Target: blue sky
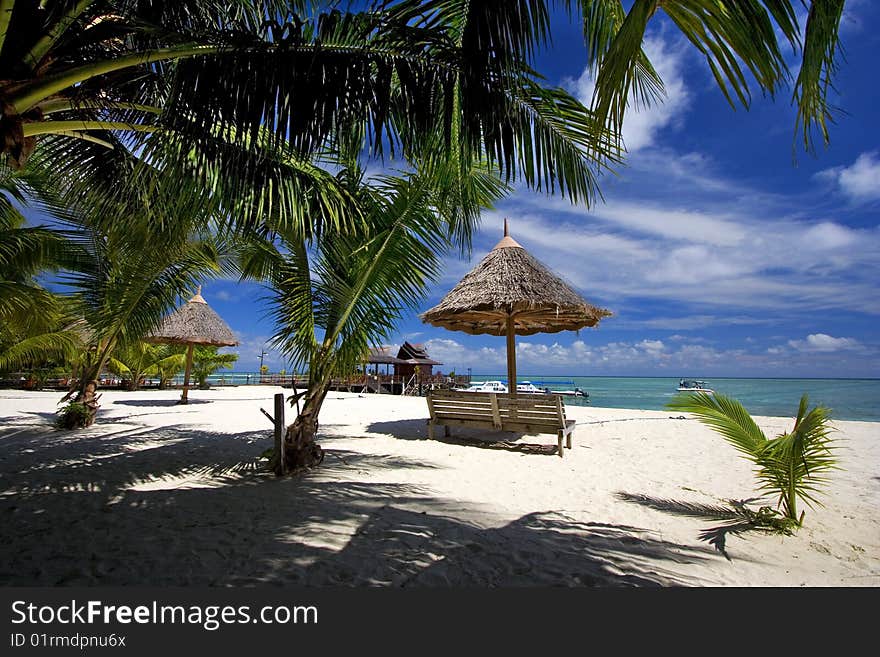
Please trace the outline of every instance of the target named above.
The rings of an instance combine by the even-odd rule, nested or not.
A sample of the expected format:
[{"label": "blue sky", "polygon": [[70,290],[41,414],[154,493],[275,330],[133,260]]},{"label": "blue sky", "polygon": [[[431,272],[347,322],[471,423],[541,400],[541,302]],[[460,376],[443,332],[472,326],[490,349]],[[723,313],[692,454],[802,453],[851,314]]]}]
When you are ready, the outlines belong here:
[{"label": "blue sky", "polygon": [[[757,95],[749,111],[729,106],[697,52],[669,24],[653,23],[645,47],[665,82],[668,96],[664,103],[626,116],[624,137],[629,153],[624,165],[600,181],[605,200],[589,208],[520,188],[483,215],[470,261],[452,255],[419,312],[436,304],[501,238],[504,217],[509,218],[512,236],[592,303],[614,312],[595,329],[517,338],[518,370],[524,377],[549,374],[696,377],[727,376],[804,377],[880,377],[880,294],[880,139],[876,128],[880,114],[876,67],[880,35],[869,26],[880,24],[880,6],[868,0],[848,0],[841,34],[844,51],[833,100],[839,108],[829,147],[809,156],[794,139],[795,114],[785,90],[774,100]],[[262,349],[269,351],[265,361],[274,372],[288,364],[267,343],[274,330],[260,285],[229,280],[205,280],[202,294],[240,337],[238,371],[257,370]],[[466,335],[424,325],[413,312],[405,317],[391,343],[423,342],[444,371],[502,374],[505,370],[504,338]],[[536,67],[551,85],[564,86],[588,103],[591,88],[580,29],[559,15],[554,22],[552,48],[540,56]]]},{"label": "blue sky", "polygon": [[[846,55],[837,78],[835,104],[843,109],[831,131],[831,145],[814,156],[793,149],[794,111],[785,91],[775,101],[758,96],[749,111],[729,107],[697,53],[668,25],[653,26],[646,48],[667,85],[666,103],[627,117],[624,135],[629,152],[625,166],[600,184],[606,200],[589,209],[521,188],[484,215],[469,262],[452,257],[421,311],[435,304],[501,237],[504,216],[510,219],[512,236],[592,302],[615,313],[594,329],[518,338],[518,370],[523,374],[679,376],[880,377],[879,287],[880,271],[880,142],[876,127],[880,114],[875,55],[880,37],[870,26],[880,19],[877,3],[849,0],[841,39]],[[490,374],[506,371],[504,338],[451,332],[422,324],[415,313],[405,318],[393,342],[426,342],[429,353],[448,369]],[[202,293],[241,337],[239,370],[256,369],[262,347],[273,331],[255,285],[213,280]],[[537,67],[551,84],[560,84],[587,100],[591,89],[579,29],[561,20],[555,23],[553,49],[540,58]],[[284,364],[271,349],[266,361],[275,370]]]}]

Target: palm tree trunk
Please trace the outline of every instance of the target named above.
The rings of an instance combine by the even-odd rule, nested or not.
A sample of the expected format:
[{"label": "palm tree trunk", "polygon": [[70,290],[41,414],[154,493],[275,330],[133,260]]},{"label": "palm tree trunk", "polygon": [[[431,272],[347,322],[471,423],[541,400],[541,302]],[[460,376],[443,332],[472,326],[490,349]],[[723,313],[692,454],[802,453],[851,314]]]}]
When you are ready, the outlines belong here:
[{"label": "palm tree trunk", "polygon": [[87,385],[92,381],[98,381],[100,373],[108,361],[113,345],[116,343],[111,339],[102,345],[98,345],[96,352],[96,360],[89,365],[86,364],[81,367],[80,377],[72,382],[68,392],[60,401],[64,402],[72,398],[74,402],[80,401],[85,394]]},{"label": "palm tree trunk", "polygon": [[316,442],[318,426],[318,416],[327,392],[325,388],[315,394],[308,395],[305,403],[293,424],[287,427],[285,438],[284,459],[281,470],[281,474],[287,474],[319,465],[323,460],[324,454],[322,449]]}]

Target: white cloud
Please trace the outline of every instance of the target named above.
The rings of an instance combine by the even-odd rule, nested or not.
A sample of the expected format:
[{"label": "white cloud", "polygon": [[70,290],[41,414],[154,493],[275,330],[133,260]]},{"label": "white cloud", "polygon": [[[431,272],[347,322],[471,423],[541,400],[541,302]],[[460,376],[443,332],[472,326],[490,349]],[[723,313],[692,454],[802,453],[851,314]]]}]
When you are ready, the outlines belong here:
[{"label": "white cloud", "polygon": [[[682,44],[672,45],[659,37],[648,37],[642,46],[664,83],[666,99],[649,107],[636,107],[631,101],[625,115],[622,136],[628,152],[632,153],[653,146],[658,140],[659,135],[665,128],[675,128],[680,125],[690,101],[690,94],[684,82],[681,70],[686,49]],[[591,103],[596,80],[587,67],[577,80],[565,80],[566,85],[588,107]]]},{"label": "white cloud", "polygon": [[[592,336],[585,340],[577,337],[569,343],[561,333],[552,344],[541,344],[538,336],[517,340],[517,370],[523,378],[538,375],[642,375],[649,373],[674,377],[687,376],[773,375],[786,376],[809,375],[821,370],[827,376],[851,375],[856,371],[871,375],[876,369],[877,348],[863,345],[851,338],[836,338],[823,334],[813,334],[803,340],[767,347],[754,343],[749,348],[715,347],[679,336],[674,343],[650,338],[633,341],[614,340],[603,344],[596,343]],[[496,338],[497,346],[476,346],[487,341],[484,337],[438,338],[427,341],[426,346],[431,356],[444,362],[443,371],[454,369],[461,374],[472,368],[474,373],[503,377],[506,370],[506,353],[503,338]]]},{"label": "white cloud", "polygon": [[[764,323],[819,309],[837,309],[880,315],[880,298],[876,293],[876,281],[880,279],[880,227],[853,228],[827,216],[811,217],[812,203],[799,199],[752,194],[747,190],[721,186],[709,196],[701,190],[688,196],[611,200],[590,213],[565,201],[521,192],[505,200],[501,209],[484,213],[486,224],[501,226],[503,217],[511,217],[512,234],[536,257],[567,280],[589,300],[617,312],[621,306],[635,307],[640,299],[664,299],[680,304],[698,304],[702,313],[689,312],[680,322],[663,327],[675,330],[687,328],[691,319],[726,316],[725,324]],[[664,187],[681,185],[690,170],[685,168],[664,178]],[[467,270],[486,252],[477,253]],[[716,323],[711,318],[696,324]]]},{"label": "white cloud", "polygon": [[[773,320],[745,316],[687,315],[680,317],[668,317],[654,318],[640,322],[632,322],[638,325],[656,329],[673,330],[700,330],[715,326],[748,325],[756,325],[769,323]],[[693,339],[678,335],[673,335],[668,339],[675,340]]]},{"label": "white cloud", "polygon": [[859,155],[853,164],[847,167],[838,167],[825,170],[816,175],[822,179],[830,181],[836,184],[844,194],[852,200],[859,202],[871,201],[880,199],[880,160],[878,160],[876,152],[867,152]]},{"label": "white cloud", "polygon": [[663,342],[659,340],[646,340],[648,339],[640,341],[637,346],[640,347],[646,351],[655,354],[664,350],[665,346]]},{"label": "white cloud", "polygon": [[791,347],[800,351],[811,352],[828,352],[857,349],[862,346],[859,342],[853,338],[835,337],[822,333],[808,335],[805,340],[790,340],[788,343]]},{"label": "white cloud", "polygon": [[640,203],[610,201],[597,207],[592,211],[591,216],[623,227],[645,233],[684,241],[726,246],[736,245],[746,237],[746,232],[741,225],[725,217],[687,209],[665,207],[653,207]]}]

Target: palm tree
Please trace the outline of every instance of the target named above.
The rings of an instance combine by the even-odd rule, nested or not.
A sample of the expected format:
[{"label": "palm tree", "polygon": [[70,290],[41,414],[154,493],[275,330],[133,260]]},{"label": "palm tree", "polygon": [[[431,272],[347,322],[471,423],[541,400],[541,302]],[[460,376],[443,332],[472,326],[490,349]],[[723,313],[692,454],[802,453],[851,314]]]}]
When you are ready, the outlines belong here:
[{"label": "palm tree", "polygon": [[167,356],[156,363],[156,375],[159,379],[158,387],[161,391],[166,389],[170,381],[185,369],[186,355],[186,347],[181,345],[165,344],[160,346],[162,347]]},{"label": "palm tree", "polygon": [[77,358],[84,348],[82,333],[78,330],[70,310],[68,300],[40,289],[39,296],[45,302],[39,313],[31,315],[18,314],[11,319],[0,323],[0,372],[60,369],[69,373]]},{"label": "palm tree", "polygon": [[201,197],[195,196],[188,204],[163,197],[160,188],[150,204],[137,210],[139,221],[115,222],[94,214],[71,216],[65,222],[72,239],[79,247],[80,255],[75,267],[62,273],[61,280],[76,303],[80,315],[88,328],[89,344],[84,354],[78,380],[67,395],[79,398],[89,381],[96,379],[118,346],[137,342],[156,327],[165,313],[203,277],[221,272],[221,257],[228,241],[220,236],[210,219],[201,215]]},{"label": "palm tree", "polygon": [[67,362],[79,348],[79,336],[67,327],[73,320],[64,300],[43,287],[36,278],[39,274],[69,266],[74,258],[72,245],[63,235],[47,226],[29,226],[18,208],[26,203],[28,197],[37,199],[39,206],[51,210],[57,209],[52,200],[38,195],[41,183],[40,177],[33,172],[14,178],[6,167],[0,166],[0,371],[24,368],[39,364]]},{"label": "palm tree", "polygon": [[815,496],[826,481],[822,474],[837,467],[833,453],[829,410],[819,405],[808,411],[808,395],[802,395],[792,431],[769,440],[738,401],[719,394],[696,393],[677,396],[667,407],[672,410],[693,413],[699,420],[719,433],[742,454],[755,464],[760,489],[778,496],[777,508],[781,508],[782,519],[794,527],[802,526],[804,514],[798,515],[797,501],[802,500],[809,506],[818,503]]},{"label": "palm tree", "polygon": [[115,374],[128,378],[130,390],[137,390],[142,380],[148,376],[159,376],[161,382],[162,376],[169,371],[178,372],[185,366],[185,354],[178,349],[173,349],[168,345],[153,345],[138,340],[128,344],[118,345],[107,362],[107,368]]},{"label": "palm tree", "polygon": [[[456,129],[470,146],[478,146],[508,175],[519,169],[527,181],[539,187],[558,184],[573,193],[564,167],[550,172],[543,152],[549,115],[528,119],[524,110],[537,108],[564,110],[569,100],[546,92],[530,68],[534,55],[550,38],[549,4],[546,0],[469,2],[465,0],[377,1],[359,12],[336,10],[335,3],[270,0],[155,0],[135,3],[128,0],[0,0],[0,70],[7,71],[1,84],[3,150],[16,165],[25,160],[40,136],[50,134],[107,144],[106,133],[149,134],[162,130],[196,137],[205,146],[221,133],[243,146],[264,126],[279,140],[288,139],[301,154],[323,150],[329,138],[355,135],[378,152],[396,141],[403,151],[438,128],[448,147]],[[620,0],[566,0],[569,10],[578,7],[591,64],[598,70],[596,105],[599,117],[619,126],[632,91],[635,101],[655,100],[663,86],[640,47],[649,22],[664,13],[703,54],[725,96],[749,104],[748,72],[761,90],[774,95],[791,77],[776,34],[803,52],[793,92],[807,143],[814,125],[827,137],[827,91],[835,71],[838,28],[845,0],[811,0],[803,40],[792,0],[635,0],[627,13]],[[533,147],[525,158],[520,147],[531,141]],[[464,116],[458,127],[450,118]]]},{"label": "palm tree", "polygon": [[[542,0],[520,3],[418,2],[377,2],[358,12],[341,12],[325,3],[242,0],[221,3],[216,0],[68,0],[49,4],[36,0],[2,0],[0,15],[0,100],[3,108],[0,147],[13,166],[21,166],[38,147],[55,161],[59,186],[73,186],[93,203],[103,196],[136,192],[138,177],[114,167],[118,153],[138,152],[142,163],[174,171],[170,181],[207,183],[230,211],[242,206],[252,213],[237,220],[245,224],[258,220],[258,206],[269,204],[262,190],[281,185],[294,219],[309,220],[296,211],[299,168],[288,161],[311,162],[317,154],[344,152],[350,157],[367,150],[378,155],[388,150],[410,161],[430,150],[438,157],[451,148],[464,149],[467,163],[475,152],[493,164],[506,179],[520,178],[532,187],[591,201],[596,195],[596,168],[615,156],[604,129],[565,91],[545,87],[529,66],[536,46],[547,37],[546,3]],[[327,221],[344,222],[344,198],[326,185]]]},{"label": "palm tree", "polygon": [[[249,243],[241,255],[242,276],[268,282],[277,328],[273,343],[293,362],[308,369],[308,389],[295,400],[302,402],[295,420],[286,430],[284,460],[276,458],[274,468],[280,474],[319,463],[323,454],[316,442],[319,413],[333,378],[356,371],[371,346],[389,337],[404,309],[416,307],[440,268],[440,257],[456,245],[455,232],[447,208],[463,211],[472,219],[476,214],[473,208],[456,208],[448,204],[447,186],[429,174],[412,174],[398,178],[384,177],[365,183],[357,171],[339,172],[358,199],[365,222],[347,232],[309,240],[292,230],[278,229],[272,239]],[[474,167],[470,180],[478,181],[468,195],[485,206],[502,194],[504,187],[497,178]]]},{"label": "palm tree", "polygon": [[18,208],[26,204],[28,197],[34,195],[41,182],[38,176],[29,174],[14,178],[9,168],[0,166],[0,323],[19,323],[28,317],[40,314],[47,304],[52,305],[52,295],[35,281],[37,275],[48,270],[56,270],[69,262],[70,245],[60,234],[46,226],[29,226]]},{"label": "palm tree", "polygon": [[[737,102],[748,109],[752,94],[749,75],[759,90],[773,96],[792,83],[792,100],[797,108],[795,134],[800,131],[806,150],[813,150],[813,131],[818,130],[825,145],[829,140],[828,125],[833,119],[827,96],[832,87],[840,55],[838,36],[845,0],[813,0],[802,3],[768,0],[635,0],[627,13],[620,0],[579,0],[589,61],[597,78],[592,108],[598,120],[608,125],[618,136],[628,105],[651,104],[663,97],[662,82],[641,47],[649,24],[664,15],[703,56],[724,96],[733,107]],[[796,79],[785,59],[782,41],[800,53]],[[797,14],[798,4],[803,4],[808,10],[802,38]]]},{"label": "palm tree", "polygon": [[207,379],[213,373],[222,368],[231,369],[233,365],[238,359],[238,355],[233,353],[220,354],[217,347],[196,347],[194,352],[192,373],[198,382],[200,389],[209,389],[209,385]]}]

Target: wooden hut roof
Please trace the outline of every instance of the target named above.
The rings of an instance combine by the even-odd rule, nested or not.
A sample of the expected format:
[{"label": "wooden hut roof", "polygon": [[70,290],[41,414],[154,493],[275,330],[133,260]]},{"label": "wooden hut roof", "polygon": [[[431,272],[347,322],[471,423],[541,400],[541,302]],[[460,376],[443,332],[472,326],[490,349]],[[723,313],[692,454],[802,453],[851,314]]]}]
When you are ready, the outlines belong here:
[{"label": "wooden hut roof", "polygon": [[410,364],[429,365],[441,365],[443,364],[430,358],[423,344],[413,344],[406,341],[400,348],[397,355],[398,359],[405,361]]}]

